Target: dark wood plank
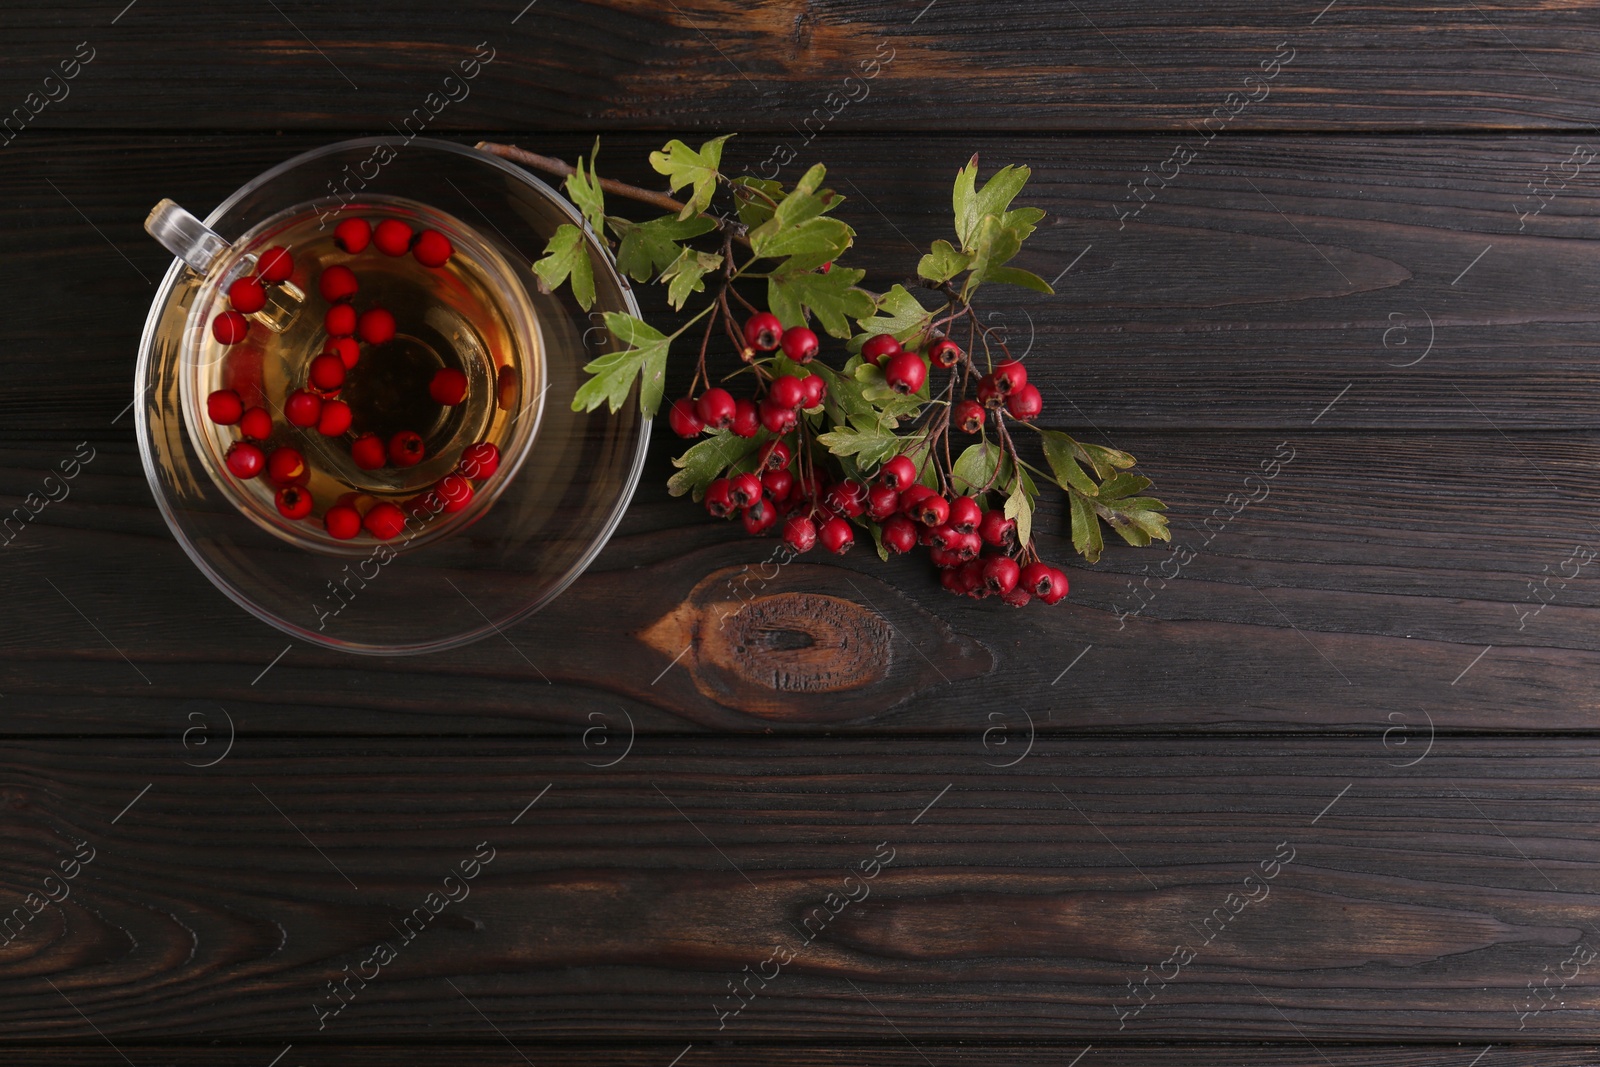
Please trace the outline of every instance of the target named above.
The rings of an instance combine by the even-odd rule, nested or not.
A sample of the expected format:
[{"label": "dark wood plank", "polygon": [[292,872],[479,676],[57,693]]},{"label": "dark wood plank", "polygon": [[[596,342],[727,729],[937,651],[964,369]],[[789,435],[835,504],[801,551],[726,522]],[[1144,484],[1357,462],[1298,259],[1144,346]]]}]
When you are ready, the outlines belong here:
[{"label": "dark wood plank", "polygon": [[[540,0],[538,3],[458,3],[447,20],[423,0],[403,0],[385,7],[381,20],[365,9],[307,2],[236,12],[212,8],[182,13],[151,3],[67,15],[44,7],[8,10],[0,29],[9,43],[0,92],[8,106],[24,106],[30,92],[61,97],[64,89],[43,82],[83,41],[94,60],[67,84],[68,96],[41,109],[29,127],[149,127],[188,129],[385,128],[417,113],[430,129],[777,128],[826,123],[831,129],[948,130],[953,126],[1034,129],[1186,129],[1220,110],[1231,126],[1250,129],[1589,126],[1600,85],[1591,61],[1596,25],[1582,6],[1507,1],[1263,6],[1242,0],[1144,6],[1095,0],[1076,7],[1046,0],[741,4],[737,0],[694,0],[683,5]],[[478,51],[493,60],[467,84],[444,82]]]},{"label": "dark wood plank", "polygon": [[[925,245],[948,231],[949,176],[974,148],[988,161],[1025,160],[1036,168],[1030,199],[1053,213],[1023,260],[1062,289],[1054,298],[997,287],[990,313],[1029,355],[1052,421],[1107,430],[1172,428],[1373,429],[1593,428],[1597,316],[1577,278],[1589,269],[1600,196],[1589,169],[1538,216],[1522,221],[1513,209],[1545,165],[1556,171],[1572,144],[1549,139],[1249,139],[1221,144],[1124,226],[1128,181],[1172,151],[1168,139],[960,139],[908,140],[886,160],[881,143],[854,137],[817,142],[817,151],[848,196],[872,283],[883,289],[915,269],[912,241]],[[35,294],[35,313],[12,323],[0,415],[7,432],[52,436],[102,432],[128,404],[136,341],[153,287],[170,260],[140,228],[151,204],[168,195],[203,213],[260,169],[321,141],[321,137],[225,138],[46,135],[15,145],[0,183],[0,219],[29,243],[30,255],[0,261],[0,285]],[[655,138],[621,135],[602,149],[618,174],[655,185],[642,161]],[[752,138],[729,155],[759,166],[775,142]],[[539,138],[537,146],[574,157],[589,145],[578,138]],[[62,389],[63,345],[70,349],[74,387]],[[671,321],[659,294],[649,291],[649,314]]]},{"label": "dark wood plank", "polygon": [[[1399,769],[1376,738],[1355,739],[1054,742],[1000,771],[966,741],[641,741],[624,761],[600,771],[546,743],[417,741],[252,741],[209,770],[193,770],[155,741],[10,743],[0,766],[7,905],[42,890],[60,897],[0,945],[0,1040],[94,1041],[92,1025],[113,1040],[487,1040],[485,1017],[513,1038],[673,1043],[892,1039],[998,1041],[1234,1040],[1543,1042],[1587,1040],[1599,1002],[1589,960],[1578,974],[1555,977],[1578,945],[1593,947],[1598,837],[1593,742],[1443,738],[1421,762]],[[1195,952],[1135,1016],[1130,985],[1157,971],[1180,944]],[[721,1019],[746,964],[767,977],[738,1015]],[[85,858],[66,887],[45,880],[75,848]],[[341,1012],[325,984],[363,968]],[[1535,1014],[1523,1001],[1549,975],[1551,1004]],[[394,960],[361,968],[380,940],[396,942]],[[477,854],[469,883],[442,881]],[[417,906],[431,911],[408,931],[398,925]],[[780,948],[794,953],[773,976],[770,960]]]},{"label": "dark wood plank", "polygon": [[[1589,697],[1600,658],[1600,598],[1593,565],[1570,562],[1575,547],[1596,548],[1592,514],[1600,446],[1591,435],[1353,435],[1310,432],[1290,435],[1126,435],[1115,442],[1139,453],[1172,507],[1173,547],[1112,547],[1098,566],[1071,565],[1072,596],[1056,608],[1014,609],[950,598],[921,559],[882,564],[868,552],[763,567],[776,542],[752,538],[665,494],[665,455],[654,460],[618,535],[590,572],[545,611],[494,640],[443,655],[396,660],[356,658],[297,645],[234,607],[189,564],[152,505],[135,455],[106,442],[65,501],[51,505],[5,548],[4,591],[20,609],[0,631],[0,715],[5,733],[155,732],[177,739],[191,710],[216,718],[221,705],[246,733],[554,732],[577,752],[586,728],[609,721],[617,731],[733,730],[984,731],[988,710],[1006,707],[1013,731],[1067,732],[1104,730],[1415,729],[1594,730]],[[65,452],[44,446],[0,452],[0,501],[32,493]],[[1039,518],[1047,555],[1065,560],[1060,514],[1053,508]],[[1274,479],[1261,477],[1261,463],[1293,452]],[[852,651],[839,661],[823,657],[844,635]]]}]

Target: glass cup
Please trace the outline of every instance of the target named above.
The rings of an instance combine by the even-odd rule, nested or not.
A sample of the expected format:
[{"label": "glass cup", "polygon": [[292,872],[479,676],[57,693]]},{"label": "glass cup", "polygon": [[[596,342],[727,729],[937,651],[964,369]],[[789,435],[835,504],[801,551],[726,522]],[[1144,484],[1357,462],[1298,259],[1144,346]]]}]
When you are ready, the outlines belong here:
[{"label": "glass cup", "polygon": [[[135,396],[141,454],[158,506],[190,558],[221,590],[258,617],[305,641],[355,652],[398,654],[447,649],[495,632],[545,604],[577,577],[609,538],[637,483],[650,428],[632,401],[621,412],[572,413],[569,404],[587,362],[618,347],[600,312],[638,312],[630,289],[577,211],[541,181],[496,157],[450,143],[423,139],[375,138],[336,143],[297,157],[252,180],[202,221],[167,200],[152,210],[146,229],[177,256],[153,304],[142,340]],[[360,283],[350,302],[358,312],[381,307],[394,318],[394,337],[350,347],[345,380],[325,398],[349,405],[349,428],[292,425],[284,408],[295,391],[320,392],[307,382],[310,363],[330,345],[321,275],[342,264]],[[597,303],[586,313],[566,293],[546,293],[529,266],[559,224],[583,228],[596,281]],[[442,267],[375,248],[349,253],[333,241],[334,227],[347,219],[392,220],[445,235],[453,252]],[[207,397],[227,388],[270,415],[273,432],[258,447],[288,462],[244,479],[231,472],[226,458],[244,437],[238,423],[219,424],[208,414]],[[255,274],[264,252],[287,248],[294,264],[289,278],[266,286],[266,305],[246,315],[242,341],[213,328],[231,308],[230,286]],[[366,512],[380,503],[397,506],[405,524],[394,536],[334,537],[320,517],[338,503]],[[385,443],[403,430],[420,437],[422,459],[363,466],[351,452],[356,437],[370,433]],[[429,395],[429,383],[442,368],[459,372],[467,387],[460,403],[442,404]],[[487,476],[462,451],[484,441],[498,446],[499,468]],[[279,507],[278,491],[287,483],[311,502],[310,515]]]}]

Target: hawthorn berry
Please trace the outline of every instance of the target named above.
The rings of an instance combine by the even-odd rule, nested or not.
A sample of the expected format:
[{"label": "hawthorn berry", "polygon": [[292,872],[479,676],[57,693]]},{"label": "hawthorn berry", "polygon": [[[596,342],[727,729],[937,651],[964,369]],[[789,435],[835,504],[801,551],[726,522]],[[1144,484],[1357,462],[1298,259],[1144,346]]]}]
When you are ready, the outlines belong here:
[{"label": "hawthorn berry", "polygon": [[334,242],[343,251],[349,254],[359,254],[367,248],[372,238],[372,227],[365,218],[350,218],[338,224],[334,231]]},{"label": "hawthorn berry", "polygon": [[374,537],[379,540],[389,540],[401,533],[406,523],[405,515],[397,505],[386,501],[373,505],[362,519],[362,526]]},{"label": "hawthorn berry", "polygon": [[939,581],[942,587],[958,595],[964,594],[966,590],[958,569],[940,569]]},{"label": "hawthorn berry", "polygon": [[818,536],[816,526],[811,519],[797,514],[786,521],[783,532],[783,539],[796,553],[805,553],[813,548]]},{"label": "hawthorn berry", "polygon": [[243,314],[248,315],[261,310],[266,304],[266,291],[259,279],[252,277],[241,277],[230,285],[228,291],[228,299],[233,308]]},{"label": "hawthorn berry", "polygon": [[967,434],[975,434],[981,431],[985,420],[985,410],[982,404],[972,399],[963,399],[955,405],[951,416],[952,424]]},{"label": "hawthorn berry", "polygon": [[734,434],[742,438],[749,438],[755,436],[761,425],[759,409],[753,401],[745,398],[738,398],[735,402],[736,406],[734,416],[730,428]]},{"label": "hawthorn berry", "polygon": [[994,547],[1009,548],[1015,543],[1016,525],[1014,520],[1007,518],[1001,510],[993,509],[985,512],[977,529],[984,542]]},{"label": "hawthorn berry", "polygon": [[497,472],[500,461],[500,451],[494,443],[485,441],[467,446],[462,452],[458,469],[467,478],[477,480],[489,478]]},{"label": "hawthorn berry", "polygon": [[803,407],[808,410],[818,407],[822,403],[826,393],[826,381],[819,375],[813,374],[800,380],[804,391]]},{"label": "hawthorn berry", "polygon": [[319,291],[324,299],[332,303],[347,301],[357,293],[359,286],[354,272],[348,267],[341,264],[336,264],[325,269],[319,277]]},{"label": "hawthorn berry", "polygon": [[827,550],[837,555],[844,555],[854,543],[854,531],[846,520],[837,516],[824,521],[818,532],[818,538]]},{"label": "hawthorn berry", "polygon": [[906,455],[898,455],[885,462],[878,472],[877,479],[878,483],[890,489],[901,490],[915,482],[917,475],[915,463]]},{"label": "hawthorn berry", "polygon": [[371,344],[379,344],[389,341],[395,335],[396,327],[394,316],[387,310],[373,307],[359,316],[357,329],[361,340]]},{"label": "hawthorn berry", "polygon": [[1007,396],[1005,402],[1006,410],[1013,417],[1025,422],[1038,416],[1042,410],[1042,397],[1038,389],[1030,384],[1023,384]]},{"label": "hawthorn berry", "polygon": [[325,315],[324,327],[329,336],[337,338],[348,337],[355,333],[357,322],[357,314],[349,303],[334,303]]},{"label": "hawthorn berry", "polygon": [[358,436],[351,446],[351,453],[353,461],[364,470],[374,470],[385,466],[387,462],[387,450],[381,438],[372,432]]},{"label": "hawthorn berry", "polygon": [[961,581],[967,595],[976,599],[981,599],[992,594],[984,579],[984,565],[982,560],[970,559],[965,561],[960,569],[960,575]]},{"label": "hawthorn berry", "polygon": [[946,524],[933,529],[931,536],[931,546],[951,554],[963,544],[965,535]]},{"label": "hawthorn berry", "polygon": [[769,432],[779,435],[786,434],[794,429],[799,419],[795,409],[776,403],[769,397],[760,402],[758,406],[761,423]]},{"label": "hawthorn berry", "polygon": [[436,371],[429,384],[429,394],[436,403],[446,406],[456,406],[465,399],[468,383],[465,373],[458,368],[444,367]]},{"label": "hawthorn berry", "polygon": [[951,501],[947,522],[950,527],[963,534],[970,533],[977,529],[983,517],[983,509],[977,500],[970,496],[960,496]]},{"label": "hawthorn berry", "polygon": [[1026,588],[1019,584],[1001,597],[1004,603],[1016,607],[1024,607],[1031,601],[1031,596]]},{"label": "hawthorn berry", "polygon": [[373,233],[373,242],[384,254],[397,257],[405,254],[410,248],[413,232],[409,225],[397,219],[389,218],[379,222]]},{"label": "hawthorn berry", "polygon": [[977,398],[979,402],[988,407],[998,407],[1003,403],[1004,399],[998,388],[993,375],[984,375],[979,381],[977,392]]},{"label": "hawthorn berry", "polygon": [[308,369],[308,380],[313,387],[324,393],[331,393],[340,389],[344,383],[346,375],[346,369],[342,360],[339,356],[330,352],[325,352],[313,358]]},{"label": "hawthorn berry", "polygon": [[758,312],[744,323],[743,334],[745,343],[750,347],[760,351],[771,351],[778,348],[784,331],[781,322],[776,315],[769,312]]},{"label": "hawthorn berry", "polygon": [[893,515],[883,522],[881,533],[884,545],[892,552],[899,554],[907,553],[916,545],[917,535],[915,524],[908,518],[903,515]]},{"label": "hawthorn berry", "polygon": [[704,498],[704,503],[709,513],[715,518],[727,518],[737,509],[730,495],[730,481],[726,478],[718,478],[707,487]]},{"label": "hawthorn berry", "polygon": [[935,494],[934,490],[919,483],[913,482],[901,491],[900,500],[900,511],[915,519],[914,511],[920,501]]},{"label": "hawthorn berry", "polygon": [[1014,560],[1006,556],[994,556],[983,562],[982,575],[984,581],[991,593],[1003,596],[1011,592],[1017,585],[1020,574],[1020,568]]},{"label": "hawthorn berry", "polygon": [[278,284],[287,281],[293,273],[293,260],[288,250],[280,246],[273,246],[262,253],[256,262],[256,275],[263,283]]},{"label": "hawthorn berry", "polygon": [[785,355],[795,362],[803,365],[812,361],[818,353],[820,346],[819,338],[815,332],[804,326],[796,326],[784,331],[780,341],[780,345]]},{"label": "hawthorn berry", "polygon": [[1068,595],[1069,587],[1067,575],[1061,570],[1053,567],[1051,571],[1052,583],[1052,588],[1048,593],[1040,594],[1040,599],[1047,604],[1055,604]]},{"label": "hawthorn berry", "polygon": [[776,503],[782,504],[786,502],[794,488],[795,480],[792,472],[786,469],[766,471],[761,477],[763,488],[767,495]]},{"label": "hawthorn berry", "polygon": [[774,471],[783,469],[788,467],[792,460],[792,454],[787,445],[781,440],[774,440],[763,446],[759,454],[761,466],[765,469]]},{"label": "hawthorn berry", "polygon": [[261,448],[252,443],[240,441],[231,445],[225,455],[225,462],[230,472],[240,479],[252,479],[261,472],[265,463],[265,456]]},{"label": "hawthorn berry", "polygon": [[[936,567],[942,570],[959,569],[965,561],[952,549],[939,544],[936,539],[930,546],[929,559]],[[964,592],[966,588],[962,587],[958,592]]]},{"label": "hawthorn berry", "polygon": [[750,506],[762,496],[762,486],[758,476],[746,471],[729,479],[729,498],[736,507],[743,508]]},{"label": "hawthorn berry", "polygon": [[390,463],[397,467],[411,467],[420,462],[425,456],[425,444],[419,433],[409,430],[401,430],[392,435],[388,443],[387,452]]},{"label": "hawthorn berry", "polygon": [[946,338],[936,342],[928,349],[928,354],[931,364],[943,368],[951,368],[959,364],[963,356],[961,348],[954,342]]},{"label": "hawthorn berry", "polygon": [[704,428],[704,424],[697,414],[695,402],[687,397],[673,402],[668,415],[669,426],[676,435],[683,438],[691,438],[697,436]]},{"label": "hawthorn berry", "polygon": [[234,345],[244,340],[249,331],[249,323],[241,313],[235,310],[228,310],[217,315],[212,321],[212,332],[215,339],[223,345]]},{"label": "hawthorn berry", "polygon": [[230,389],[221,389],[211,393],[207,398],[206,404],[208,417],[213,422],[220,425],[232,425],[239,422],[244,412],[243,403],[237,392]]},{"label": "hawthorn berry", "polygon": [[339,337],[330,341],[326,351],[338,355],[348,371],[354,368],[360,359],[360,350],[356,341],[351,337]]},{"label": "hawthorn berry", "polygon": [[304,390],[294,390],[286,400],[283,409],[286,418],[292,425],[306,429],[316,424],[320,416],[322,399],[315,394]]},{"label": "hawthorn berry", "polygon": [[831,485],[825,493],[824,503],[834,511],[852,518],[860,516],[866,510],[866,488],[859,482],[847,479]]},{"label": "hawthorn berry", "polygon": [[270,414],[262,407],[252,407],[244,412],[238,423],[240,433],[246,438],[258,441],[263,441],[270,437],[272,432],[272,422]]},{"label": "hawthorn berry", "polygon": [[874,521],[882,522],[898,511],[899,495],[896,490],[879,482],[871,486],[867,491],[867,503],[866,514]]},{"label": "hawthorn berry", "polygon": [[443,502],[443,511],[447,513],[457,513],[468,505],[474,494],[473,488],[470,482],[459,474],[453,473],[444,476],[434,487],[434,491]]},{"label": "hawthorn berry", "polygon": [[360,531],[362,526],[362,517],[354,506],[347,504],[335,504],[327,509],[323,518],[325,528],[332,537],[341,540],[353,539]]},{"label": "hawthorn berry", "polygon": [[[1019,576],[1019,584],[1033,595],[1052,603],[1048,598],[1054,594],[1057,583],[1058,571],[1041,561],[1034,561],[1022,567]],[[1063,588],[1061,595],[1065,595],[1066,576],[1062,573],[1060,583]]]},{"label": "hawthorn berry", "polygon": [[776,506],[771,500],[761,497],[743,510],[742,521],[745,531],[752,535],[762,534],[775,525],[778,515]]},{"label": "hawthorn berry", "polygon": [[268,479],[276,485],[304,485],[309,479],[310,471],[301,452],[291,447],[280,447],[272,451],[267,460]]},{"label": "hawthorn berry", "polygon": [[332,437],[339,436],[348,431],[353,420],[353,414],[348,404],[341,400],[331,399],[324,401],[316,426],[320,435]]},{"label": "hawthorn berry", "polygon": [[737,412],[736,402],[730,393],[725,389],[714,387],[705,391],[695,402],[695,411],[701,422],[706,426],[714,430],[725,429],[732,425]]},{"label": "hawthorn berry", "polygon": [[447,263],[454,251],[451,242],[442,234],[434,230],[425,230],[416,240],[412,253],[417,261],[430,268],[439,268]]},{"label": "hawthorn berry", "polygon": [[312,495],[299,485],[287,485],[277,490],[275,497],[275,504],[279,512],[286,518],[296,520],[304,518],[310,514],[313,504]]},{"label": "hawthorn berry", "polygon": [[927,367],[920,355],[914,351],[902,351],[889,359],[884,369],[885,377],[890,387],[897,393],[908,394],[917,392],[926,381]]},{"label": "hawthorn berry", "polygon": [[894,357],[902,352],[902,347],[897,339],[889,334],[878,334],[866,341],[861,350],[861,354],[864,360],[878,367],[884,359]]},{"label": "hawthorn berry", "polygon": [[917,501],[908,513],[911,518],[930,528],[942,526],[948,521],[950,511],[949,502],[943,497],[935,493],[924,497]]},{"label": "hawthorn berry", "polygon": [[1021,361],[1011,360],[999,364],[994,368],[992,375],[997,389],[1001,395],[1008,395],[1017,391],[1027,383],[1027,372]]},{"label": "hawthorn berry", "polygon": [[805,391],[799,379],[790,375],[780,375],[772,381],[767,398],[773,403],[789,409],[795,409],[800,407],[805,397]]}]

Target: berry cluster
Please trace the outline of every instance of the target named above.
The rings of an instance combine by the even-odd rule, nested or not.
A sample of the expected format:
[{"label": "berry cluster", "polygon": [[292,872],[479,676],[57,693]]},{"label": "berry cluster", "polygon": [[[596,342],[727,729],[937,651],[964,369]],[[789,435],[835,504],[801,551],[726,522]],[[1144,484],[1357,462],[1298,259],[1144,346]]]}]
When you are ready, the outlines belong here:
[{"label": "berry cluster", "polygon": [[[1033,546],[1017,544],[1017,524],[1001,510],[984,507],[984,491],[964,495],[925,484],[925,475],[939,478],[930,437],[920,463],[908,452],[886,459],[869,480],[862,472],[828,482],[819,468],[828,452],[816,453],[807,416],[822,416],[827,389],[822,374],[774,373],[778,358],[760,359],[755,353],[780,351],[788,363],[804,369],[821,351],[818,334],[802,324],[785,329],[774,314],[759,310],[742,324],[743,357],[764,387],[763,396],[737,398],[718,386],[672,403],[668,424],[681,438],[724,429],[743,439],[769,434],[756,453],[752,470],[737,462],[707,486],[702,500],[711,516],[728,519],[738,514],[751,535],[767,534],[783,519],[781,536],[796,553],[806,553],[818,544],[840,556],[852,548],[863,517],[886,553],[905,554],[918,545],[926,546],[947,590],[977,598],[994,595],[1019,608],[1035,598],[1052,605],[1068,595],[1066,573],[1033,557]],[[888,387],[900,395],[922,392],[932,367],[950,371],[951,390],[973,370],[965,352],[955,342],[941,336],[921,351],[905,347],[890,334],[878,334],[863,343],[860,362],[879,368]],[[977,379],[977,399],[954,402],[943,427],[979,434],[992,411],[1026,422],[1039,415],[1043,402],[1020,360],[1008,359]]]},{"label": "berry cluster", "polygon": [[[361,344],[376,348],[395,338],[397,326],[392,312],[375,306],[358,313],[352,303],[360,288],[356,273],[347,265],[327,266],[318,277],[318,291],[330,306],[324,317],[327,346],[308,363],[304,385],[289,392],[281,411],[288,425],[329,437],[348,437],[355,415],[339,394],[363,355]],[[220,426],[237,426],[240,436],[227,450],[224,463],[232,476],[247,481],[264,473],[275,488],[276,509],[287,520],[310,518],[315,502],[307,487],[312,473],[301,450],[286,444],[268,448],[276,427],[265,407],[247,406],[237,390],[224,388],[211,392],[206,401],[207,417]],[[349,493],[325,510],[321,520],[329,535],[345,541],[364,531],[380,541],[396,537],[411,519],[461,511],[474,497],[473,481],[487,479],[498,470],[500,451],[492,442],[479,442],[464,449],[457,467],[426,492],[407,502],[407,511],[392,502],[373,503],[364,513],[356,507],[358,494]],[[416,233],[403,220],[388,218],[374,226],[366,219],[350,218],[335,227],[334,243],[352,257],[372,246],[391,258],[409,253],[426,268],[442,268],[455,252],[448,238],[432,229]],[[250,316],[267,306],[266,286],[287,282],[294,270],[290,251],[276,245],[258,257],[255,274],[235,280],[226,292],[230,307],[212,319],[212,334],[222,345],[236,345],[248,337]],[[349,442],[351,458],[362,470],[413,467],[425,458],[426,444],[420,433],[403,429],[385,441],[372,432],[356,435]],[[440,368],[429,383],[429,396],[443,407],[464,402],[469,384],[465,373],[457,368]]]}]

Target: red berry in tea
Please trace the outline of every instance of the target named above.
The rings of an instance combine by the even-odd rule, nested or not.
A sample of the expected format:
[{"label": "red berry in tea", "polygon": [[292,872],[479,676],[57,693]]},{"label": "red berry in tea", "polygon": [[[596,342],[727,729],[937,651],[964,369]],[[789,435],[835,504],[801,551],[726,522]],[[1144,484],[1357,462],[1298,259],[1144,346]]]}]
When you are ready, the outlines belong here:
[{"label": "red berry in tea", "polygon": [[396,330],[396,323],[393,315],[387,310],[380,308],[373,308],[361,314],[358,321],[358,332],[362,341],[371,344],[380,344],[388,341],[394,337]]},{"label": "red berry in tea", "polygon": [[332,303],[347,301],[357,293],[359,286],[354,272],[344,265],[336,264],[325,269],[319,279],[319,290],[324,299]]},{"label": "red berry in tea", "polygon": [[429,394],[435,402],[445,406],[454,406],[459,404],[465,399],[468,383],[466,375],[460,370],[455,368],[440,368],[434,375],[429,384]]},{"label": "red berry in tea", "polygon": [[357,322],[357,314],[349,303],[337,303],[330,307],[325,316],[324,327],[329,335],[336,338],[347,337],[355,333]]},{"label": "red berry in tea", "polygon": [[293,273],[293,262],[290,253],[282,246],[274,246],[262,253],[258,259],[256,267],[257,276],[263,283],[278,284],[287,281]]},{"label": "red berry in tea", "polygon": [[473,487],[467,479],[458,474],[452,473],[441,479],[433,489],[443,501],[443,511],[447,513],[457,512],[466,507],[473,497]]},{"label": "red berry in tea", "polygon": [[404,468],[414,466],[425,457],[425,445],[422,437],[414,431],[405,430],[395,433],[389,440],[387,451],[389,461],[395,466]]},{"label": "red berry in tea", "polygon": [[317,389],[326,393],[334,392],[340,389],[344,383],[346,375],[346,369],[342,360],[338,355],[325,351],[311,361],[308,371],[308,381]]},{"label": "red berry in tea", "polygon": [[498,469],[500,458],[500,451],[496,445],[490,442],[479,442],[469,446],[463,450],[458,470],[468,479],[485,479],[494,475]]},{"label": "red berry in tea", "polygon": [[348,504],[336,504],[328,508],[324,516],[324,525],[330,535],[336,539],[345,540],[353,538],[360,532],[362,525],[362,517],[356,508]]},{"label": "red berry in tea", "polygon": [[285,418],[294,426],[307,428],[316,424],[320,415],[323,400],[313,393],[303,390],[296,390],[289,395],[284,405]]},{"label": "red berry in tea", "polygon": [[225,463],[231,473],[242,479],[249,479],[259,475],[265,464],[265,456],[261,448],[249,442],[235,442],[225,454]]},{"label": "red berry in tea", "polygon": [[281,447],[272,451],[267,460],[267,470],[269,479],[276,485],[302,485],[309,480],[310,471],[301,452],[291,447]]},{"label": "red berry in tea", "polygon": [[228,288],[228,299],[234,310],[246,315],[259,311],[266,305],[266,290],[259,280],[253,277],[242,277],[233,282]]},{"label": "red berry in tea", "polygon": [[338,224],[334,231],[334,243],[343,251],[350,254],[358,254],[367,248],[372,238],[372,227],[365,218],[349,218]]},{"label": "red berry in tea", "polygon": [[362,520],[362,525],[371,535],[379,540],[389,540],[401,533],[405,526],[405,516],[399,507],[389,502],[381,502],[372,506]]},{"label": "red berry in tea", "polygon": [[375,434],[367,433],[358,437],[351,445],[351,453],[353,461],[364,470],[374,470],[385,466],[388,460],[387,448],[383,440]]},{"label": "red berry in tea", "polygon": [[317,423],[317,431],[324,436],[340,436],[349,430],[353,419],[353,414],[348,404],[341,400],[333,399],[324,401]]},{"label": "red berry in tea", "polygon": [[250,327],[244,316],[235,310],[228,310],[217,315],[212,321],[212,334],[218,342],[225,345],[234,345],[244,340]]},{"label": "red berry in tea", "polygon": [[454,252],[451,243],[443,234],[433,230],[425,230],[417,239],[412,250],[414,257],[425,266],[432,268],[443,267]]},{"label": "red berry in tea", "polygon": [[391,256],[400,256],[409,251],[413,234],[412,227],[397,219],[385,219],[378,224],[373,234],[373,243],[385,254]]},{"label": "red berry in tea", "polygon": [[296,485],[287,485],[277,491],[275,498],[276,509],[286,518],[296,520],[304,518],[310,514],[313,504],[312,495],[301,487]]},{"label": "red berry in tea", "polygon": [[238,394],[230,389],[222,389],[212,392],[207,399],[207,414],[211,421],[220,425],[232,425],[239,422],[244,412],[243,404]]},{"label": "red berry in tea", "polygon": [[244,437],[257,441],[264,441],[272,435],[272,419],[266,409],[259,407],[252,407],[244,412],[238,423],[240,432]]},{"label": "red berry in tea", "polygon": [[343,363],[347,370],[354,368],[360,359],[360,350],[356,341],[350,337],[340,337],[332,340],[325,350],[338,356]]}]

